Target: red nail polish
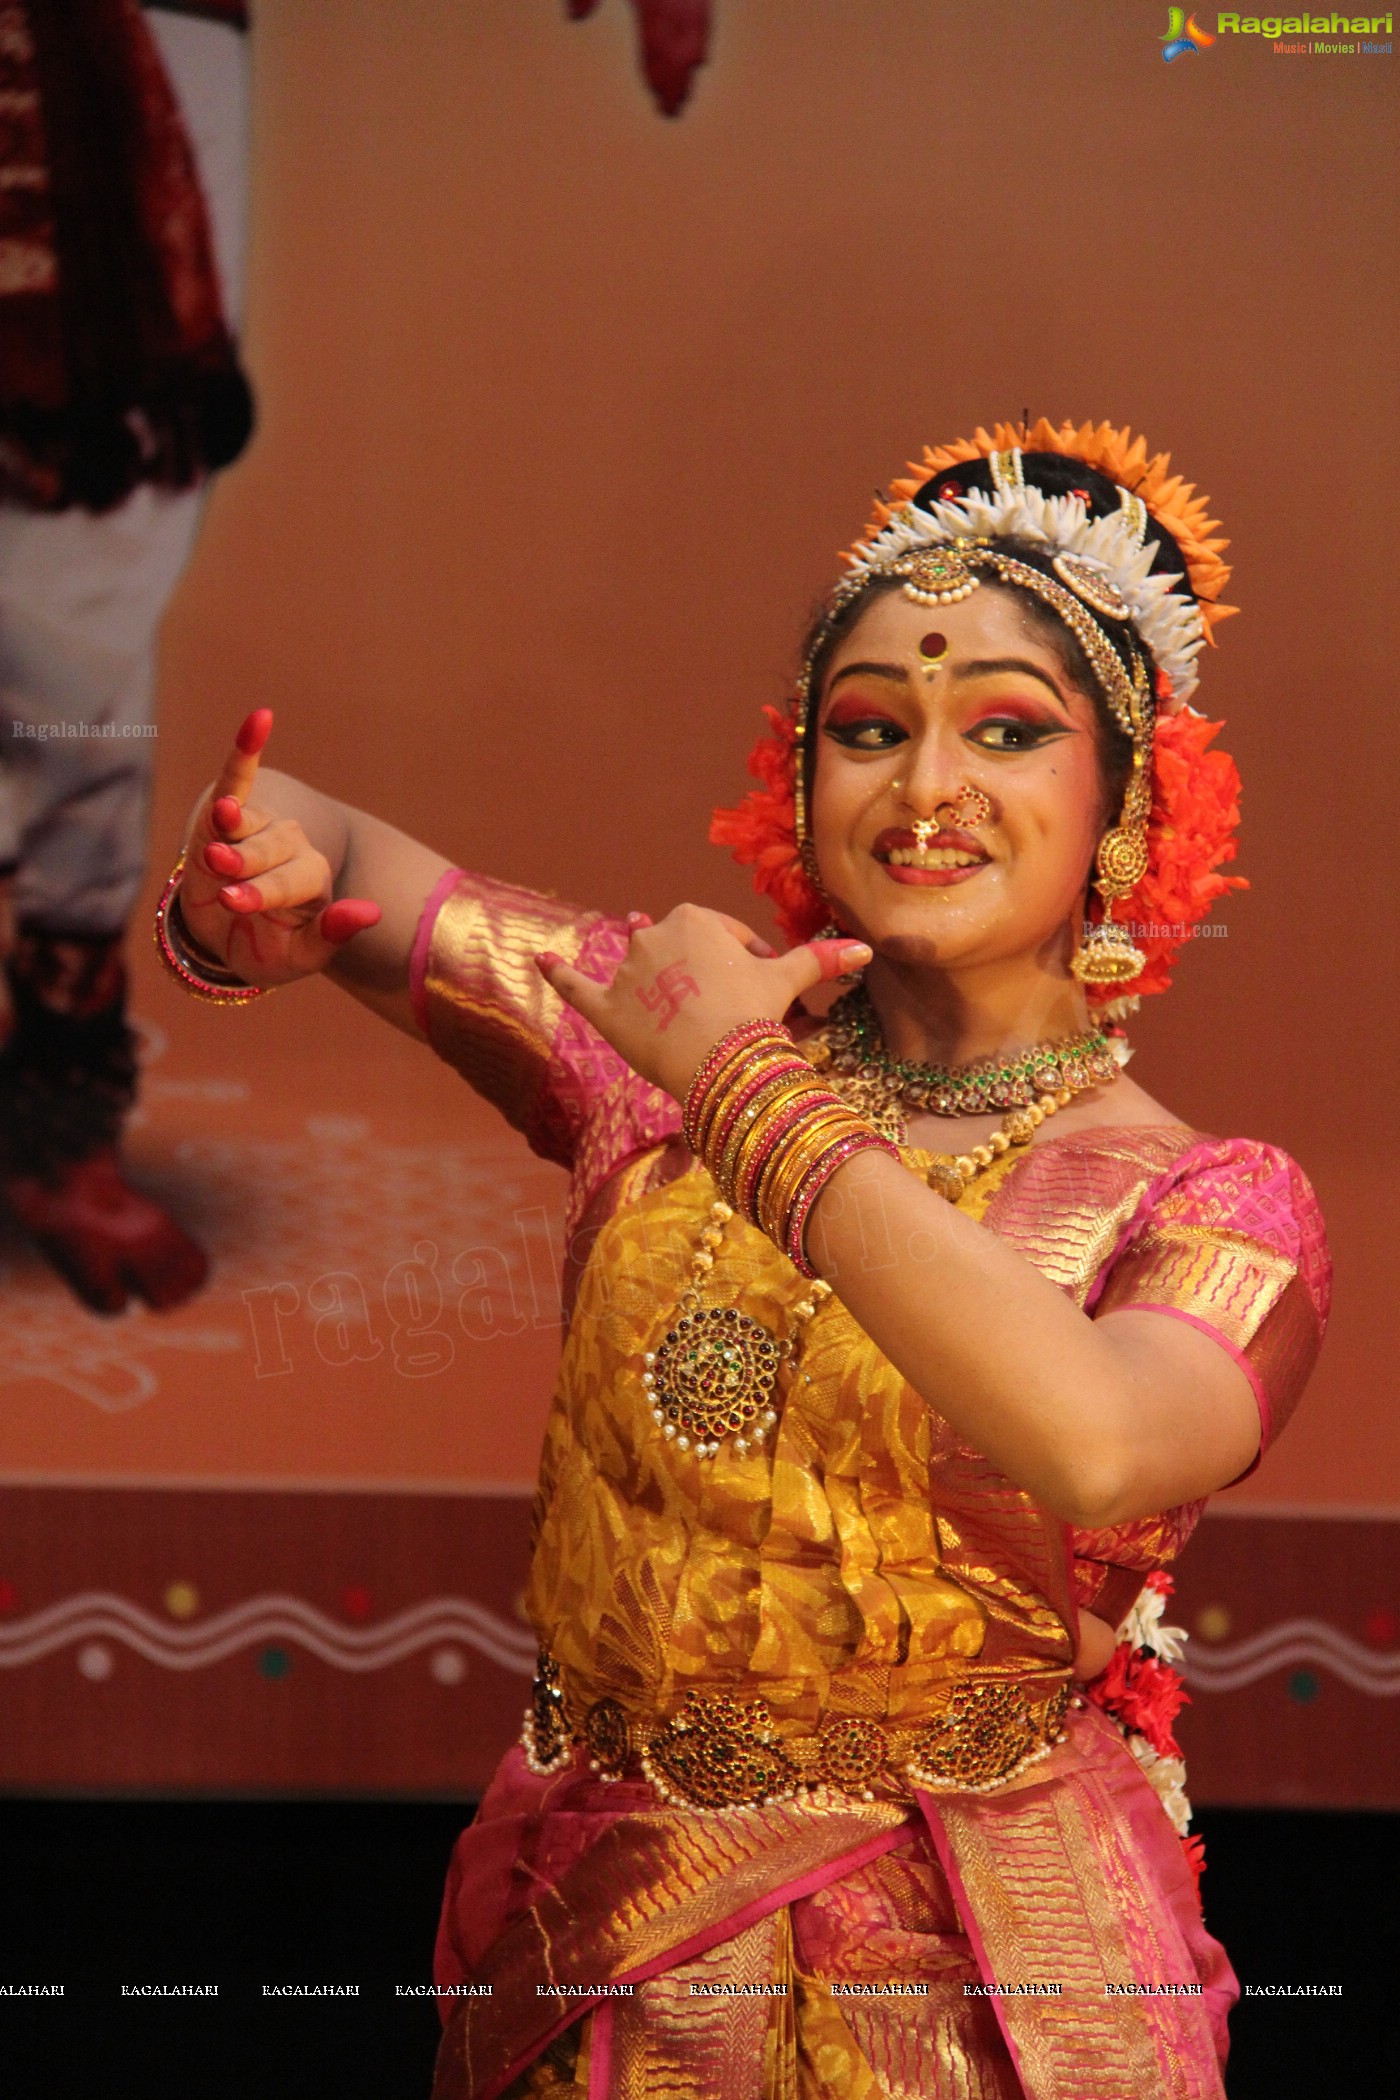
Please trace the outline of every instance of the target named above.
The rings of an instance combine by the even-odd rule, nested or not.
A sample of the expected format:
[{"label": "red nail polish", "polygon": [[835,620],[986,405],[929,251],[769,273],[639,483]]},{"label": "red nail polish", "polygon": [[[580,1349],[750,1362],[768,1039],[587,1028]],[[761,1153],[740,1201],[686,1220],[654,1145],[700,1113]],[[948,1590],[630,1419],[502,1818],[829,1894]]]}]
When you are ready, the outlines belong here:
[{"label": "red nail polish", "polygon": [[236,746],[243,755],[252,755],[262,750],[271,732],[273,720],[271,709],[264,707],[252,711],[241,724],[236,737]]},{"label": "red nail polish", "polygon": [[336,945],[341,945],[359,933],[378,923],[382,916],[382,909],[370,899],[343,899],[332,902],[321,915],[320,928],[323,937]]}]

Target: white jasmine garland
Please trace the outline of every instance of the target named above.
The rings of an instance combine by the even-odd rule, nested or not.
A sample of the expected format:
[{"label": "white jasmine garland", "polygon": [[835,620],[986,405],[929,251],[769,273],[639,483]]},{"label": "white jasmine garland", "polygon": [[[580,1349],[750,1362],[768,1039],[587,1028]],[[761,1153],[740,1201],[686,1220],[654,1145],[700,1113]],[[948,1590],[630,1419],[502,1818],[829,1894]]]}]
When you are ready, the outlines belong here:
[{"label": "white jasmine garland", "polygon": [[1163,1758],[1143,1736],[1134,1730],[1126,1734],[1127,1745],[1159,1797],[1178,1835],[1186,1837],[1192,1817],[1191,1805],[1185,1791],[1186,1774],[1184,1761],[1178,1758]]},{"label": "white jasmine garland", "polygon": [[1205,624],[1194,598],[1173,588],[1184,580],[1181,574],[1151,574],[1151,564],[1159,543],[1148,537],[1140,548],[1126,511],[1095,519],[1077,497],[1048,495],[1033,487],[989,494],[973,491],[956,500],[934,502],[928,510],[904,502],[879,532],[855,547],[848,556],[848,581],[871,576],[902,554],[962,537],[1017,537],[1069,553],[1102,569],[1130,606],[1134,626],[1171,684],[1175,705],[1186,701],[1199,683],[1194,662],[1205,642]]},{"label": "white jasmine garland", "polygon": [[1166,1601],[1161,1591],[1145,1585],[1118,1631],[1118,1641],[1127,1641],[1134,1649],[1144,1649],[1174,1666],[1181,1660],[1188,1636],[1184,1628],[1161,1624]]}]

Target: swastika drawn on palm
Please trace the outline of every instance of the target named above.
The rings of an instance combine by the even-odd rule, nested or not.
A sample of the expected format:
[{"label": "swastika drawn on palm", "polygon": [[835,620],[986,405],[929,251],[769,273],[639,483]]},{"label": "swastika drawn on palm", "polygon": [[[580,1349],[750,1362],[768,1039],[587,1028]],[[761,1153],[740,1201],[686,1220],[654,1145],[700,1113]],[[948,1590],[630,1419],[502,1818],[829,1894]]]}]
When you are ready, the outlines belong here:
[{"label": "swastika drawn on palm", "polygon": [[663,1032],[675,1018],[684,999],[699,995],[699,985],[682,962],[676,961],[664,967],[649,986],[639,988],[636,995],[647,1011],[657,1016],[656,1024],[658,1032]]}]

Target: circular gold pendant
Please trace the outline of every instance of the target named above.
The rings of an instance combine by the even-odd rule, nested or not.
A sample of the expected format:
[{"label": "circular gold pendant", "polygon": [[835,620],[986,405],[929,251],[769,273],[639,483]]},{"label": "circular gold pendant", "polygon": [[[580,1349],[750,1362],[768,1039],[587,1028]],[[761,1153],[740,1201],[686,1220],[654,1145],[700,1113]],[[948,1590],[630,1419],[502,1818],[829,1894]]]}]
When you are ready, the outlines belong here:
[{"label": "circular gold pendant", "polygon": [[722,1440],[733,1437],[740,1452],[761,1441],[778,1417],[771,1405],[781,1348],[765,1327],[733,1308],[700,1308],[684,1314],[645,1360],[643,1382],[651,1398],[654,1418],[667,1438],[683,1451],[693,1448],[699,1457],[714,1457]]}]

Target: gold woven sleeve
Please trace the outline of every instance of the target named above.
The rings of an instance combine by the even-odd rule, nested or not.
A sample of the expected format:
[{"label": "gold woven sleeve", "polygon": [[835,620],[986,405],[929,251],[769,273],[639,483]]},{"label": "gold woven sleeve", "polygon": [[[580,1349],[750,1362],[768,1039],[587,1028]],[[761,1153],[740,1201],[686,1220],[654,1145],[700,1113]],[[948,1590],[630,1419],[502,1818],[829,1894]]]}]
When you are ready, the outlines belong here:
[{"label": "gold woven sleeve", "polygon": [[1322,1335],[1316,1306],[1297,1262],[1250,1235],[1221,1228],[1168,1222],[1148,1228],[1116,1264],[1096,1309],[1099,1316],[1114,1310],[1155,1310],[1189,1321],[1223,1345],[1249,1377],[1259,1403],[1264,1447],[1273,1441],[1292,1412],[1315,1363]]},{"label": "gold woven sleeve", "polygon": [[533,960],[544,949],[577,964],[591,933],[607,922],[554,898],[455,870],[455,880],[445,880],[440,898],[430,900],[416,1004],[431,1046],[545,1155],[569,1165],[582,1102],[580,1074],[559,1068],[558,1044],[567,1022],[564,1004],[545,982]]}]

